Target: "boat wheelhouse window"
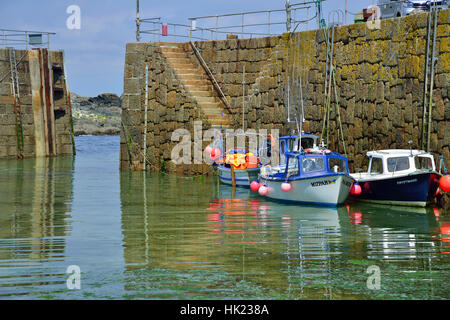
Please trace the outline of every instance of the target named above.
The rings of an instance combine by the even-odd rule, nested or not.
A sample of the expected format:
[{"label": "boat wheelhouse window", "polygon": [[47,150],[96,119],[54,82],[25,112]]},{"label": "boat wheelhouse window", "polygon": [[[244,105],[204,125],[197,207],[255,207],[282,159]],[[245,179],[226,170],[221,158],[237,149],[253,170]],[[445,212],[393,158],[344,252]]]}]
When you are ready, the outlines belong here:
[{"label": "boat wheelhouse window", "polygon": [[391,158],[388,158],[387,161],[388,172],[395,172],[399,171],[408,170],[410,167],[409,161],[409,157],[395,157]]},{"label": "boat wheelhouse window", "polygon": [[302,148],[304,149],[313,148],[314,146],[314,139],[312,138],[302,138],[301,143]]},{"label": "boat wheelhouse window", "polygon": [[431,158],[427,157],[420,156],[416,156],[414,159],[415,161],[415,165],[416,169],[421,170],[433,170],[433,163]]},{"label": "boat wheelhouse window", "polygon": [[346,163],[344,159],[334,158],[329,158],[328,163],[330,172],[331,171],[337,173],[345,173],[347,172],[347,168]]},{"label": "boat wheelhouse window", "polygon": [[373,158],[371,159],[370,170],[370,174],[379,174],[383,173],[383,166],[382,159],[380,158]]},{"label": "boat wheelhouse window", "polygon": [[296,157],[289,157],[288,160],[287,172],[287,176],[295,176],[299,175],[298,160],[298,158]]},{"label": "boat wheelhouse window", "polygon": [[302,161],[302,169],[304,173],[308,173],[320,171],[323,171],[325,167],[324,164],[324,158],[322,157],[304,157]]}]

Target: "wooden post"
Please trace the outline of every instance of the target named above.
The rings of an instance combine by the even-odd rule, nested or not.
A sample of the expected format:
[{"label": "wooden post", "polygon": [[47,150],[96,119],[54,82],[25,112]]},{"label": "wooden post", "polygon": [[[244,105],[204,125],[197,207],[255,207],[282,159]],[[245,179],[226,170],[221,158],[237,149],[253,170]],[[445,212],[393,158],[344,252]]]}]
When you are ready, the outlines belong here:
[{"label": "wooden post", "polygon": [[233,189],[236,187],[235,174],[234,168],[232,164],[231,166],[231,173],[232,185]]}]

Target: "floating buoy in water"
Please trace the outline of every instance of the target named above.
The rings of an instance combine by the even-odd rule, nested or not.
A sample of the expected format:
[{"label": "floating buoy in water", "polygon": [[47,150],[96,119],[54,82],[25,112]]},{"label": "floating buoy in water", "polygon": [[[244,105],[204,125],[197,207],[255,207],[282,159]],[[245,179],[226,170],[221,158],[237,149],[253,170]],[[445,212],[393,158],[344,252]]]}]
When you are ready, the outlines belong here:
[{"label": "floating buoy in water", "polygon": [[215,160],[220,157],[221,153],[221,152],[219,148],[213,148],[211,151],[210,156],[212,160]]},{"label": "floating buoy in water", "polygon": [[251,181],[250,188],[253,191],[258,191],[260,187],[261,186],[259,182],[255,181],[253,181],[252,183]]},{"label": "floating buoy in water", "polygon": [[281,184],[281,190],[284,192],[288,192],[290,191],[292,187],[290,183],[286,182],[285,182]]},{"label": "floating buoy in water", "polygon": [[269,188],[267,186],[263,185],[259,188],[259,190],[258,191],[261,196],[264,196],[268,194],[269,190]]},{"label": "floating buoy in water", "polygon": [[356,183],[352,184],[352,185],[350,189],[350,194],[353,195],[360,195],[362,193],[362,189],[360,185]]},{"label": "floating buoy in water", "polygon": [[440,189],[446,192],[450,192],[450,175],[446,175],[440,178]]}]

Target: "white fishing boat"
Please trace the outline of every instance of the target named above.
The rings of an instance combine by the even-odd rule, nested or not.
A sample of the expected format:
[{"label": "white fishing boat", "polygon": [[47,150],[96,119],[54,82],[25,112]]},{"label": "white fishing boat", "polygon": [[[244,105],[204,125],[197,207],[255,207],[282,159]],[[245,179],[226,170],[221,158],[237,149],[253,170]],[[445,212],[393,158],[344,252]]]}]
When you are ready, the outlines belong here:
[{"label": "white fishing boat", "polygon": [[367,156],[369,160],[368,168],[367,172],[361,173],[352,173],[351,175],[360,187],[352,191],[352,199],[382,204],[424,207],[435,197],[441,175],[436,169],[433,154],[419,150],[397,149],[387,149],[367,152]]}]

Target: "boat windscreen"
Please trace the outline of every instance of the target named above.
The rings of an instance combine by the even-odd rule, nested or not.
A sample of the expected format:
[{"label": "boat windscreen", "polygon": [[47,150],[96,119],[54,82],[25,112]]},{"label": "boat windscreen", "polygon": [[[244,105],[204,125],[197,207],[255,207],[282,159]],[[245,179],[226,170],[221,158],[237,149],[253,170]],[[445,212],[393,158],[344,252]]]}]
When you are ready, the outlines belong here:
[{"label": "boat windscreen", "polygon": [[329,170],[336,173],[346,173],[348,172],[347,165],[345,160],[341,158],[329,158],[328,162]]},{"label": "boat windscreen", "polygon": [[302,171],[305,173],[310,173],[319,171],[323,171],[325,168],[324,162],[324,158],[322,157],[304,157],[302,161]]},{"label": "boat windscreen", "polygon": [[409,161],[409,157],[392,157],[387,159],[387,163],[388,171],[391,172],[395,172],[399,171],[408,170],[410,167]]}]

